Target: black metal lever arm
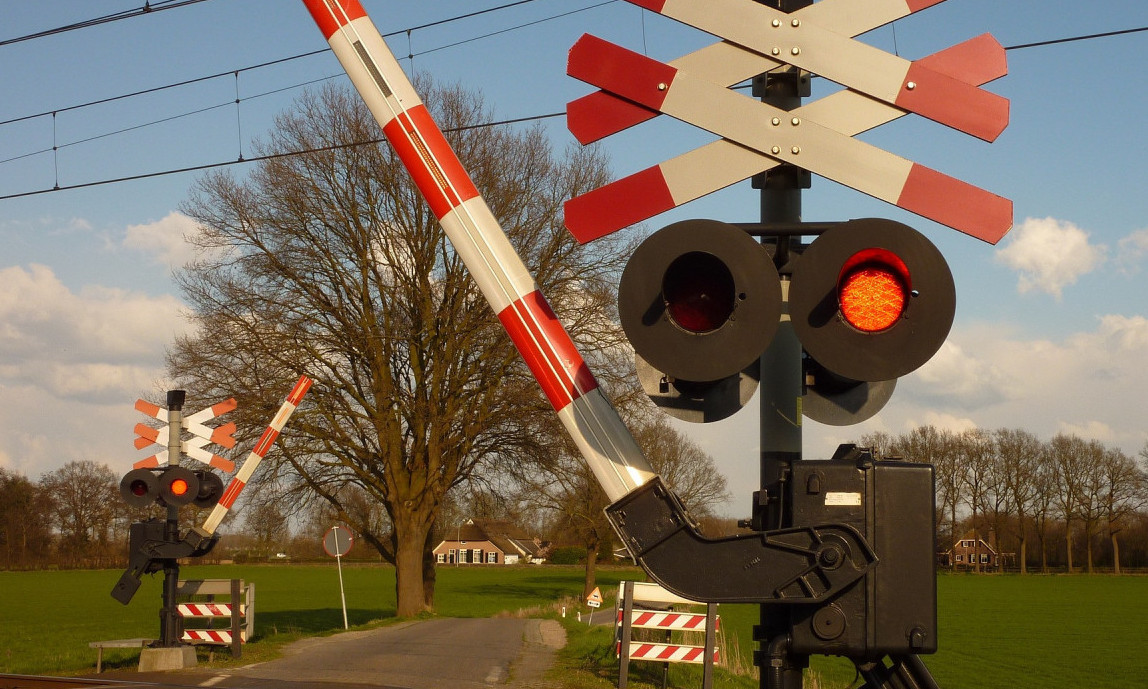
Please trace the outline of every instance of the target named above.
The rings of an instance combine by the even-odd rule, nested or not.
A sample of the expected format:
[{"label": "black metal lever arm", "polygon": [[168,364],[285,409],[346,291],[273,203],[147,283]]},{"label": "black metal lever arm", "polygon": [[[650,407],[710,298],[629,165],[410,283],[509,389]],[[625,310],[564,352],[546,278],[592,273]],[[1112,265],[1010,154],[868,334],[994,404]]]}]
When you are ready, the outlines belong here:
[{"label": "black metal lever arm", "polygon": [[743,534],[714,539],[704,537],[677,497],[656,477],[606,508],[606,515],[638,562],[652,578],[669,591],[688,599],[719,603],[815,603],[828,600],[860,578],[878,562],[875,553],[856,529],[840,523]]}]

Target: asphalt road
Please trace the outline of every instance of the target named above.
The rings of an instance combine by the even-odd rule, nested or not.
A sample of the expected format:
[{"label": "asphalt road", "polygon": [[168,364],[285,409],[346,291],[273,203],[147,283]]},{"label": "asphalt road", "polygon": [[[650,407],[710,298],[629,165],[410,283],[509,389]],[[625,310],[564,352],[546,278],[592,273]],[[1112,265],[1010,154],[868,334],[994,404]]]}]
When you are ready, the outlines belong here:
[{"label": "asphalt road", "polygon": [[556,650],[565,644],[565,632],[556,621],[507,618],[475,619],[438,618],[427,620],[406,622],[383,628],[302,640],[286,647],[282,659],[211,672],[203,668],[166,673],[132,674],[115,678],[169,685],[215,687],[226,689],[299,689],[333,684],[345,687],[390,687],[406,689],[485,689],[499,687],[540,689],[547,686],[542,677],[552,664]]}]

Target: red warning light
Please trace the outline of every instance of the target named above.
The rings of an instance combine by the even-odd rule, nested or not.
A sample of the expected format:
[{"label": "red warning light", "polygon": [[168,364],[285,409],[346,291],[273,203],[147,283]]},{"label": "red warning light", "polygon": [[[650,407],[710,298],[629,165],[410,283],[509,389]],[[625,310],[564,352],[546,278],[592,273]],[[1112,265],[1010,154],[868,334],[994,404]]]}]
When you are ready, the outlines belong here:
[{"label": "red warning light", "polygon": [[169,489],[172,495],[179,496],[187,495],[190,487],[188,481],[182,478],[177,478],[171,481]]},{"label": "red warning light", "polygon": [[881,249],[867,249],[854,255],[845,265],[838,283],[838,298],[841,315],[849,325],[862,332],[875,333],[887,330],[895,325],[904,313],[909,295],[909,279],[908,270],[903,261],[894,253]]}]

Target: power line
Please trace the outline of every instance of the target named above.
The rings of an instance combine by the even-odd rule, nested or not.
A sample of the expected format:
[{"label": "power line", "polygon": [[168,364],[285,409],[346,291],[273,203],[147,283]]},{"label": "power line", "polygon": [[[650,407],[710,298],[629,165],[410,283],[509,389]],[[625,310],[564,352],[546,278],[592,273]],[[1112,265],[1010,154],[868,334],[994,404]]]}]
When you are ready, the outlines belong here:
[{"label": "power line", "polygon": [[[0,201],[60,191],[71,190],[203,170],[362,145],[378,144],[386,139],[380,139],[323,148],[264,156],[226,161],[64,186],[57,183],[54,187],[0,196]],[[98,100],[61,109],[0,122],[0,126],[6,124],[131,97],[225,76],[238,75],[240,71],[251,70],[327,52],[326,48],[260,64],[176,83]],[[1110,37],[1148,31],[1146,27],[1140,27],[1005,46],[1006,51],[1016,50]],[[111,132],[4,160],[0,160],[0,164],[36,155],[62,147],[69,146],[230,105],[226,103],[212,106]],[[412,53],[412,57],[460,45],[484,38],[609,4],[618,0],[607,0],[600,3],[439,47],[416,54]],[[518,0],[511,3],[384,34],[388,38],[406,33],[532,2],[538,0]],[[498,126],[565,116],[565,111],[504,120],[470,127]],[[249,100],[344,75],[340,73],[254,95],[241,100]],[[185,4],[204,0],[182,0]],[[733,88],[746,88],[740,85]]]},{"label": "power line", "polygon": [[[304,150],[279,153],[256,157],[225,161],[114,178],[70,185],[59,185],[49,188],[4,195],[0,195],[0,201],[39,195],[53,192],[79,189],[177,174],[200,171],[237,165],[343,149],[367,145],[375,145],[385,142],[385,137],[359,142],[354,142]],[[501,126],[566,116],[564,111],[553,113],[515,118],[454,128],[444,129],[444,134],[496,126]]]},{"label": "power line", "polygon": [[51,36],[70,31],[131,18],[168,9],[173,9],[205,1],[206,0],[157,0],[156,3],[145,1],[144,5],[138,9],[126,10],[79,22],[26,35],[0,41],[0,46]]}]

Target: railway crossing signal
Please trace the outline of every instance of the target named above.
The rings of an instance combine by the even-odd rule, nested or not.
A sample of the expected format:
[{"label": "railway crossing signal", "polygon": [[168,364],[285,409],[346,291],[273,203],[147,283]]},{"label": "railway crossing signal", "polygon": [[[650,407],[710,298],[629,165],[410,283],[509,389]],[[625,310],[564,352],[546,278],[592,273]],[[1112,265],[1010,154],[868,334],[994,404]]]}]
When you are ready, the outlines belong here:
[{"label": "railway crossing signal", "polygon": [[180,466],[170,466],[156,469],[146,468],[136,468],[128,472],[120,482],[120,494],[128,505],[135,508],[143,508],[155,503],[170,507],[180,507],[190,504],[200,509],[212,508],[222,497],[224,490],[222,479],[216,474],[207,470],[193,470]]}]

